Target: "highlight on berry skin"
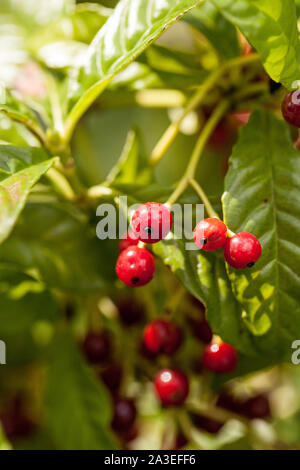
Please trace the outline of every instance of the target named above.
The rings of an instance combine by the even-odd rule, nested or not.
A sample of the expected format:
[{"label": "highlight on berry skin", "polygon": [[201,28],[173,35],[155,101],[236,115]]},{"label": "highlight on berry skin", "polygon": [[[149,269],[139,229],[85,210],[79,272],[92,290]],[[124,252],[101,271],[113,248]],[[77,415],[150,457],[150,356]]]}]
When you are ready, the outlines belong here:
[{"label": "highlight on berry skin", "polygon": [[116,263],[116,273],[119,279],[125,284],[131,287],[140,287],[149,283],[153,278],[155,271],[155,260],[152,254],[147,249],[136,246],[130,246],[121,252]]},{"label": "highlight on berry skin", "polygon": [[227,263],[232,267],[236,269],[241,269],[252,268],[260,258],[262,253],[262,249],[261,245],[259,241],[253,234],[246,232],[240,232],[231,237],[227,239],[223,249],[224,256]]},{"label": "highlight on berry skin", "polygon": [[205,348],[202,360],[203,365],[204,369],[217,373],[229,373],[234,371],[237,365],[238,359],[237,353],[234,347],[227,343],[220,341],[214,341],[209,344]]},{"label": "highlight on berry skin", "polygon": [[173,220],[171,210],[163,204],[155,202],[149,202],[139,206],[137,210],[133,214],[131,222],[132,230],[136,237],[142,242],[151,244],[159,242],[166,237],[172,228]]},{"label": "highlight on berry skin", "polygon": [[199,248],[207,251],[211,251],[216,250],[220,248],[225,244],[227,236],[227,226],[219,219],[215,217],[201,220],[196,226],[194,230],[193,235],[194,241]]},{"label": "highlight on berry skin", "polygon": [[182,405],[185,401],[188,395],[189,391],[189,383],[186,374],[181,371],[177,369],[171,368],[167,368],[159,371],[156,375],[154,381],[154,387],[157,395],[162,405],[166,407],[173,406],[178,406]]},{"label": "highlight on berry skin", "polygon": [[286,95],[282,103],[282,108],[281,106],[283,116],[286,121],[293,126],[296,127],[300,128],[300,90],[298,89],[297,89],[286,94]]}]

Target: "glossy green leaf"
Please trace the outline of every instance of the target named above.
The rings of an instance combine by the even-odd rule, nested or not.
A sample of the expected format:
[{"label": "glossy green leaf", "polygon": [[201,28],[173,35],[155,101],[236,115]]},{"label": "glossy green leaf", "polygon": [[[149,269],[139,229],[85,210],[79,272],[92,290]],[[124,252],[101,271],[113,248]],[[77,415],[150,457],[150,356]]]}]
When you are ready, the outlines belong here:
[{"label": "glossy green leaf", "polygon": [[7,238],[24,206],[31,189],[34,185],[49,168],[53,165],[55,158],[45,160],[47,154],[39,148],[21,148],[10,146],[0,146],[0,242],[2,242]]},{"label": "glossy green leaf", "polygon": [[237,26],[260,55],[267,72],[274,81],[280,82],[290,88],[293,82],[299,79],[300,63],[300,52],[297,25],[295,4],[294,0],[238,0],[233,2],[232,0],[211,0],[227,19]]},{"label": "glossy green leaf", "polygon": [[254,335],[262,335],[269,347],[273,346],[279,356],[288,355],[290,346],[300,328],[300,308],[299,299],[300,277],[300,221],[300,210],[298,202],[300,195],[300,154],[293,146],[287,125],[267,112],[254,112],[248,125],[243,129],[230,161],[230,167],[225,183],[223,202],[225,223],[235,232],[249,231],[258,237],[262,245],[262,257],[253,269],[240,271],[230,269],[230,277],[234,293],[242,307],[244,321]]},{"label": "glossy green leaf", "polygon": [[84,62],[81,66],[74,70],[69,82],[69,88],[70,108],[76,105],[72,113],[68,125],[70,128],[83,112],[105,88],[113,77],[131,62],[171,24],[193,7],[199,4],[199,0],[152,0],[148,3],[141,0],[121,0],[109,19],[96,36],[89,49]]},{"label": "glossy green leaf", "polygon": [[56,41],[75,41],[89,44],[100,29],[105,23],[111,14],[113,10],[93,3],[83,3],[75,6],[71,11],[54,21],[48,24],[41,30],[37,31],[36,35],[30,38],[30,46],[37,49],[46,44]]},{"label": "glossy green leaf", "polygon": [[81,220],[82,216],[70,213],[63,205],[57,206],[38,204],[28,204],[21,219],[10,237],[0,249],[0,256],[3,261],[25,269],[35,269],[43,281],[49,286],[64,290],[83,291],[92,291],[101,289],[109,282],[114,281],[114,268],[112,260],[115,256],[112,245],[104,240],[98,240],[95,235],[96,224],[91,228],[86,225],[85,219]]},{"label": "glossy green leaf", "polygon": [[209,41],[215,49],[218,54],[224,59],[229,59],[240,55],[240,48],[237,36],[237,29],[225,18],[211,1],[206,1],[194,9],[185,17],[185,20],[204,35]]},{"label": "glossy green leaf", "polygon": [[107,392],[101,383],[88,368],[78,350],[72,338],[66,334],[61,334],[53,345],[46,391],[47,422],[54,441],[58,449],[69,450],[111,450],[116,449],[116,443],[109,430],[111,415],[111,403]]}]

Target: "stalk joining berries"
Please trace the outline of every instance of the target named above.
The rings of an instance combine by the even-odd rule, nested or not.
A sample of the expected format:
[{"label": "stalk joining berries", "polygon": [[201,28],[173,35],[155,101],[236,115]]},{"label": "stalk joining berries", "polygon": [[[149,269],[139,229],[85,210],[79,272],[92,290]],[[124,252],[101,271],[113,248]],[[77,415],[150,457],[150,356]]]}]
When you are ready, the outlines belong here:
[{"label": "stalk joining berries", "polygon": [[197,246],[201,249],[206,251],[210,251],[215,250],[221,247],[225,244],[227,236],[227,228],[225,224],[221,220],[217,218],[206,218],[208,219],[201,220],[196,226],[193,234],[194,240]]},{"label": "stalk joining berries", "polygon": [[160,370],[155,377],[154,384],[157,395],[161,402],[165,406],[178,406],[183,404],[188,395],[189,389],[189,385],[188,380],[185,374],[177,369],[173,369],[169,368]]},{"label": "stalk joining berries", "polygon": [[213,372],[220,373],[228,373],[232,372],[236,368],[237,362],[237,354],[235,348],[229,344],[224,342],[220,343],[212,342],[205,349],[202,361],[204,368]]},{"label": "stalk joining berries", "polygon": [[116,266],[116,273],[120,280],[125,284],[131,287],[137,287],[144,286],[152,280],[155,270],[155,261],[153,255],[149,251],[144,248],[141,248],[137,246],[131,246],[121,252],[118,258]]},{"label": "stalk joining berries", "polygon": [[296,90],[288,93],[285,97],[282,103],[282,113],[285,120],[290,124],[296,127],[300,127],[300,90],[298,89]]},{"label": "stalk joining berries", "polygon": [[261,245],[259,241],[255,236],[250,233],[246,232],[240,232],[227,240],[223,248],[224,256],[228,264],[234,268],[239,269],[249,268],[253,267],[257,260],[260,258],[262,251]]},{"label": "stalk joining berries", "polygon": [[165,205],[155,202],[149,202],[141,205],[134,213],[131,223],[133,232],[141,242],[152,244],[161,240],[167,236],[172,226],[172,215],[170,210]]},{"label": "stalk joining berries", "polygon": [[158,319],[148,324],[145,328],[143,339],[146,347],[150,352],[156,355],[161,354],[171,355],[175,353],[179,347],[182,341],[182,335],[181,330],[175,323],[162,319]]}]

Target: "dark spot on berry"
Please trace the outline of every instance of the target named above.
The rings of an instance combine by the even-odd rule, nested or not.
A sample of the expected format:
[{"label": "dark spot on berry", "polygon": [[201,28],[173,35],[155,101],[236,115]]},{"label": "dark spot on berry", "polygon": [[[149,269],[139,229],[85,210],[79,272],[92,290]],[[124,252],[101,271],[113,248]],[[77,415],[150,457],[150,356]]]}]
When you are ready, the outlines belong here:
[{"label": "dark spot on berry", "polygon": [[135,277],[131,278],[131,282],[134,286],[135,285],[139,282],[139,278],[138,277]]},{"label": "dark spot on berry", "polygon": [[151,226],[145,226],[143,229],[143,230],[146,234],[150,236],[152,234],[152,230]]},{"label": "dark spot on berry", "polygon": [[206,245],[207,243],[207,239],[205,238],[203,238],[200,240],[202,245]]},{"label": "dark spot on berry", "polygon": [[255,262],[251,262],[247,264],[247,267],[250,268],[254,266],[255,264]]}]

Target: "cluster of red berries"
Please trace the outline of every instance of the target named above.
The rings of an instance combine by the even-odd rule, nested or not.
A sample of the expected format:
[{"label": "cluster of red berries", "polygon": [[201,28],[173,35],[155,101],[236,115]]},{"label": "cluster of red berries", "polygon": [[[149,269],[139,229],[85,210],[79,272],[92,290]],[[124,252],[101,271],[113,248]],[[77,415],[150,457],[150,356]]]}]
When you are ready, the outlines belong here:
[{"label": "cluster of red berries", "polygon": [[152,280],[155,272],[155,260],[153,256],[143,245],[144,243],[151,244],[158,242],[167,236],[172,226],[172,216],[171,212],[165,205],[155,202],[149,202],[140,206],[135,212],[132,218],[132,229],[120,243],[120,248],[121,252],[118,258],[116,266],[116,273],[120,280],[127,285],[133,287],[137,287],[144,286]]},{"label": "cluster of red berries", "polygon": [[[165,205],[153,202],[149,202],[140,206],[135,212],[132,219],[132,229],[120,243],[120,248],[121,252],[117,260],[116,269],[117,275],[122,282],[131,287],[137,287],[145,285],[152,280],[155,272],[155,261],[153,256],[144,246],[140,246],[140,243],[155,243],[165,238],[169,232],[172,225],[172,216],[171,212]],[[242,269],[248,267],[252,267],[261,255],[261,247],[260,243],[256,237],[250,233],[246,232],[241,232],[228,238],[228,230],[225,224],[219,218],[208,218],[199,222],[194,230],[194,240],[198,247],[206,251],[211,251],[223,247],[224,256],[228,264],[237,269]]]},{"label": "cluster of red berries", "polygon": [[[217,373],[227,373],[231,372],[235,369],[237,362],[237,354],[235,348],[224,342],[212,341],[212,333],[205,319],[199,321],[195,330],[195,335],[203,341],[208,343],[204,351],[202,361],[202,365],[204,369]],[[177,351],[181,344],[183,336],[179,326],[169,320],[161,319],[157,319],[148,324],[144,329],[143,342],[146,349],[155,357],[161,354],[171,356]],[[177,368],[167,368],[159,371],[156,375],[154,381],[155,390],[161,402],[165,406],[178,406],[182,404],[187,397],[189,390],[189,384],[187,376]],[[194,331],[195,322],[192,325]]]},{"label": "cluster of red berries", "polygon": [[208,218],[201,221],[197,224],[194,230],[194,240],[198,247],[206,251],[212,251],[223,247],[224,257],[229,265],[236,269],[242,269],[252,267],[260,257],[262,251],[260,242],[255,236],[247,232],[240,232],[228,238],[228,230],[225,224],[220,219],[216,218]]}]

